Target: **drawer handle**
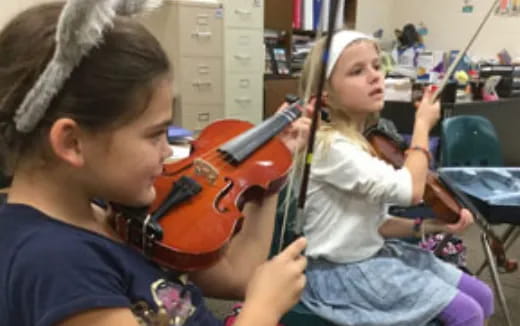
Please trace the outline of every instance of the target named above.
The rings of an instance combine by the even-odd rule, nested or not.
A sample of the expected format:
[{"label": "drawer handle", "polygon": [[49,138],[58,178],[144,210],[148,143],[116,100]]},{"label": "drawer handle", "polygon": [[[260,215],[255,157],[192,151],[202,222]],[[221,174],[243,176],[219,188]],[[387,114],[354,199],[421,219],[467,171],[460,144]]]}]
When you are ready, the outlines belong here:
[{"label": "drawer handle", "polygon": [[205,14],[199,14],[198,16],[197,14],[196,21],[197,25],[208,25],[209,23],[209,15]]},{"label": "drawer handle", "polygon": [[239,82],[239,87],[242,88],[249,88],[250,84],[250,83],[249,79],[241,79]]},{"label": "drawer handle", "polygon": [[203,32],[197,31],[199,32],[194,32],[193,31],[192,36],[194,36],[198,38],[210,38],[212,34],[211,32]]},{"label": "drawer handle", "polygon": [[208,113],[199,113],[198,116],[198,121],[201,122],[206,122],[210,120],[210,114]]},{"label": "drawer handle", "polygon": [[207,66],[199,65],[198,68],[198,73],[201,74],[208,74],[210,73],[210,69],[209,66]]},{"label": "drawer handle", "polygon": [[235,98],[235,101],[239,103],[249,103],[253,100],[250,98],[246,97],[243,97],[239,98]]},{"label": "drawer handle", "polygon": [[253,13],[252,12],[248,10],[237,9],[236,8],[235,13],[239,15],[249,16]]},{"label": "drawer handle", "polygon": [[196,87],[200,87],[205,86],[210,87],[212,84],[212,82],[208,81],[200,81],[198,80],[192,83],[192,85]]},{"label": "drawer handle", "polygon": [[239,60],[250,60],[251,58],[251,56],[249,55],[243,55],[237,54],[239,55],[234,55],[235,58]]}]

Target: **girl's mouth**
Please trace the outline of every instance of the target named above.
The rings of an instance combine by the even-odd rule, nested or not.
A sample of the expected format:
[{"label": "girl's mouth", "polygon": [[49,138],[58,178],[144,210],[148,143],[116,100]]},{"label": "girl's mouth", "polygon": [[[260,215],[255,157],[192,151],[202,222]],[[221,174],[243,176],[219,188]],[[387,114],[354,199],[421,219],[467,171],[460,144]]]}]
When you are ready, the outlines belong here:
[{"label": "girl's mouth", "polygon": [[383,89],[381,88],[377,88],[373,90],[369,93],[369,96],[376,96],[383,95]]}]

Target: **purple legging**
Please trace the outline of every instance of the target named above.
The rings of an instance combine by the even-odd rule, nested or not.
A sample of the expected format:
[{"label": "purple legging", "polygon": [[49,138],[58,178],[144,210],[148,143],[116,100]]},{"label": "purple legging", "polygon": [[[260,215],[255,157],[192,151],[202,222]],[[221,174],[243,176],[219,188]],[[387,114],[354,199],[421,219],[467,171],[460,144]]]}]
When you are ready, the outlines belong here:
[{"label": "purple legging", "polygon": [[445,326],[482,326],[485,320],[493,313],[494,305],[493,293],[488,285],[477,279],[464,273],[457,287],[460,290],[444,310],[439,314],[439,319],[443,322]]}]

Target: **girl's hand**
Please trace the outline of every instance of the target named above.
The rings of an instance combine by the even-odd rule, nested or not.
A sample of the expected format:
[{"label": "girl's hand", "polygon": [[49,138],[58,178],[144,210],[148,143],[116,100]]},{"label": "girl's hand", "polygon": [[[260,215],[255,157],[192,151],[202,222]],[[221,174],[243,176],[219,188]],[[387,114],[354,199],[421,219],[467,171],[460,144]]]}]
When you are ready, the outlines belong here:
[{"label": "girl's hand", "polygon": [[[442,222],[436,219],[428,220],[429,224],[433,227],[433,232],[446,232],[452,234],[460,233],[464,231],[474,222],[474,218],[471,212],[466,209],[462,209],[460,213],[460,217],[457,223],[447,224]],[[428,228],[427,231],[431,231]]]},{"label": "girl's hand", "polygon": [[439,101],[432,103],[433,99],[433,95],[432,88],[428,87],[425,91],[422,99],[417,109],[415,116],[416,121],[419,121],[423,123],[427,126],[429,131],[436,124],[440,117],[440,105]]},{"label": "girl's hand", "polygon": [[260,308],[266,318],[270,317],[278,319],[297,303],[304,288],[306,281],[304,273],[307,263],[306,257],[301,254],[306,246],[306,240],[300,237],[279,254],[267,262],[258,267],[249,284],[246,293],[246,300],[244,306],[244,310]]},{"label": "girl's hand", "polygon": [[[311,123],[311,118],[314,107],[314,101],[310,101],[312,102],[308,104],[303,108],[305,111],[302,116],[287,127],[279,134],[280,138],[291,152],[295,153],[305,148],[308,139]],[[288,107],[288,103],[284,103],[277,111],[281,111]]]}]

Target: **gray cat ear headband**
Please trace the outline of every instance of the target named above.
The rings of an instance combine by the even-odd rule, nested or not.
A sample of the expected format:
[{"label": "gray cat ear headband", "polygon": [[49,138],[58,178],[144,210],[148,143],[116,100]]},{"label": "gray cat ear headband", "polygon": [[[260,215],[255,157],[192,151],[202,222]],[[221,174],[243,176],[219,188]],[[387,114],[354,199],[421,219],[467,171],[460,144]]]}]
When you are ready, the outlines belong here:
[{"label": "gray cat ear headband", "polygon": [[16,111],[13,119],[16,125],[16,130],[23,133],[28,133],[32,131],[44,115],[53,97],[57,94],[71,74],[74,69],[93,47],[97,46],[102,41],[103,31],[113,26],[113,21],[116,15],[127,16],[159,7],[163,0],[68,0],[65,5],[60,15],[57,27],[55,53],[45,69],[35,84],[25,97],[21,105]]}]

